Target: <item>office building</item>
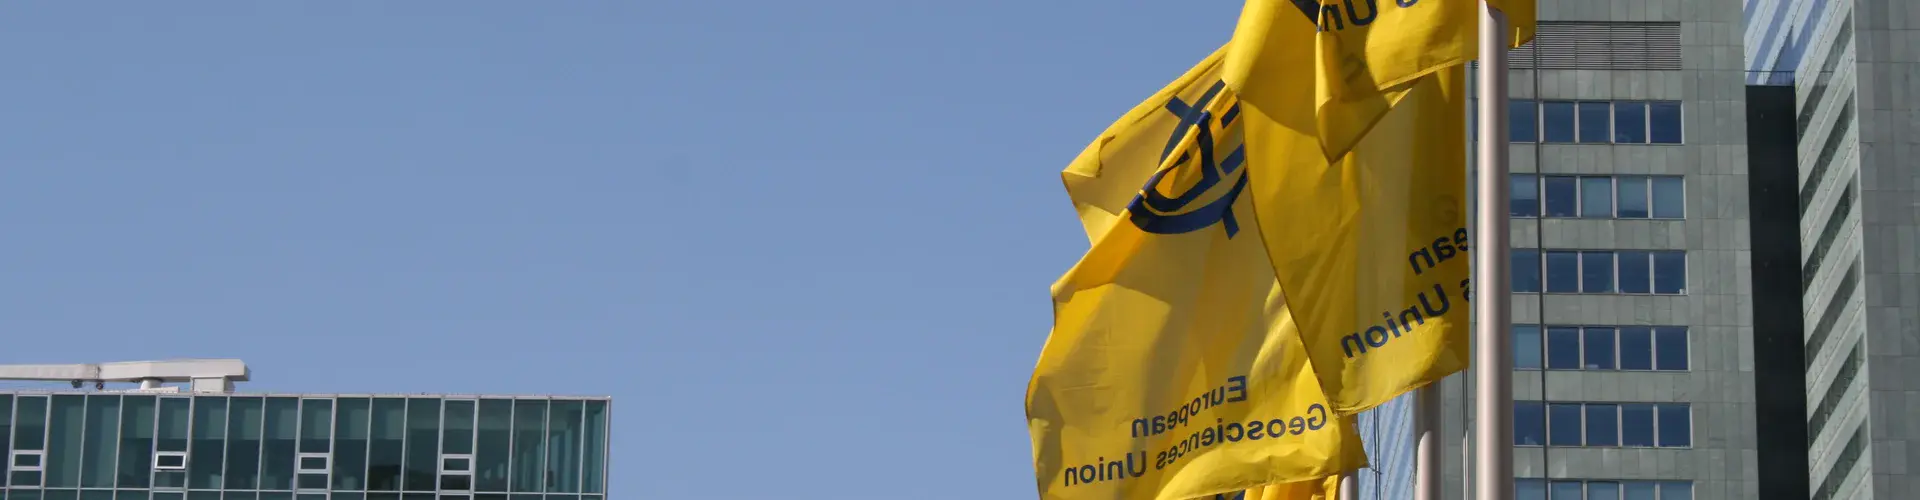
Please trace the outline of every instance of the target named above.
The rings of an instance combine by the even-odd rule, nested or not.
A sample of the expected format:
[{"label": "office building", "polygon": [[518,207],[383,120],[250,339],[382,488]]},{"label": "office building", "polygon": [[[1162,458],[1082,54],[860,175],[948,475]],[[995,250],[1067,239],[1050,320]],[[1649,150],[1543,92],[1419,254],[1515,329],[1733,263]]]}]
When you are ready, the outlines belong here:
[{"label": "office building", "polygon": [[1780,247],[1797,245],[1799,251],[1781,264],[1781,279],[1797,278],[1805,293],[1782,307],[1782,320],[1800,328],[1782,333],[1780,375],[1805,387],[1799,419],[1805,423],[1804,440],[1794,444],[1803,449],[1806,487],[1814,499],[1913,498],[1920,489],[1920,446],[1920,348],[1920,203],[1920,170],[1915,167],[1920,148],[1920,6],[1909,0],[1746,0],[1744,62],[1755,108],[1770,118],[1749,123],[1756,133],[1770,134],[1777,151],[1754,158],[1754,178],[1766,178],[1777,198]]},{"label": "office building", "polygon": [[[1539,0],[1540,29],[1534,43],[1510,53],[1512,206],[1502,208],[1513,216],[1514,468],[1518,499],[1672,500],[1768,498],[1758,464],[1752,280],[1745,86],[1739,0]],[[1464,436],[1470,423],[1467,374],[1441,384],[1446,400],[1445,436]],[[1464,441],[1450,441],[1445,462],[1448,497],[1466,498]]]},{"label": "office building", "polygon": [[[0,380],[72,381],[76,390],[0,392],[0,445],[8,458],[0,467],[5,500],[602,500],[607,498],[609,399],[574,397],[394,394],[252,394],[233,391],[233,382],[248,380],[249,372],[237,359],[86,365],[0,366]],[[106,390],[105,383],[141,383],[140,389]]]}]

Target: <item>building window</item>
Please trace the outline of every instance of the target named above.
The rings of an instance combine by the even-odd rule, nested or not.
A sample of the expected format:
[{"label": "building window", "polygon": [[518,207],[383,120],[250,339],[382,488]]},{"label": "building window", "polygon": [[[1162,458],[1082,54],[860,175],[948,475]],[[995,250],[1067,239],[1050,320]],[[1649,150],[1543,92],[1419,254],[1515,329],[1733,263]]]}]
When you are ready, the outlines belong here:
[{"label": "building window", "polygon": [[1535,101],[1529,100],[1516,100],[1511,102],[1509,110],[1510,116],[1509,126],[1511,142],[1516,143],[1534,143],[1539,141],[1538,121],[1539,111]]},{"label": "building window", "polygon": [[1542,259],[1542,251],[1516,247],[1513,251],[1513,292],[1548,292],[1552,294],[1678,294],[1686,294],[1686,252],[1682,250],[1570,250],[1546,250]]},{"label": "building window", "polygon": [[1513,346],[1515,354],[1514,365],[1516,369],[1538,369],[1543,368],[1543,347],[1540,327],[1536,325],[1514,325],[1514,333]]},{"label": "building window", "polygon": [[1588,480],[1521,478],[1516,480],[1516,500],[1693,500],[1692,483],[1687,481],[1609,480]]},{"label": "building window", "polygon": [[1556,175],[1514,174],[1511,185],[1510,216],[1518,218],[1548,217],[1555,218],[1628,219],[1685,219],[1684,184],[1681,176],[1608,175]]},{"label": "building window", "polygon": [[1512,249],[1511,254],[1511,290],[1516,293],[1538,293],[1542,291],[1541,259],[1539,251],[1528,249]]},{"label": "building window", "polygon": [[1693,446],[1690,405],[1683,403],[1595,403],[1515,401],[1515,446],[1587,447],[1686,448]]},{"label": "building window", "polygon": [[1675,101],[1649,102],[1649,126],[1651,143],[1660,144],[1682,144],[1682,115],[1680,102]]},{"label": "building window", "polygon": [[1510,192],[1510,216],[1518,218],[1528,218],[1539,217],[1541,213],[1541,203],[1539,179],[1537,175],[1527,174],[1513,174]]},{"label": "building window", "polygon": [[1576,104],[1571,101],[1544,101],[1542,105],[1541,117],[1544,134],[1543,142],[1552,143],[1573,143],[1577,137]]},{"label": "building window", "polygon": [[1515,249],[1513,253],[1513,291],[1517,293],[1609,294],[1613,293],[1636,294],[1676,295],[1685,294],[1686,260],[1685,251],[1644,251],[1640,250],[1612,251],[1547,250]]},{"label": "building window", "polygon": [[1612,143],[1612,103],[1601,101],[1599,102],[1581,102],[1577,104],[1578,118],[1578,130],[1577,134],[1578,142],[1585,143]]},{"label": "building window", "polygon": [[1620,143],[1642,143],[1647,142],[1646,107],[1644,103],[1634,102],[1617,102],[1614,107],[1614,127],[1613,142]]},{"label": "building window", "polygon": [[1681,103],[1676,101],[1549,101],[1515,100],[1510,103],[1510,122],[1511,142],[1518,143],[1647,144],[1681,144],[1683,139]]},{"label": "building window", "polygon": [[1544,403],[1536,401],[1514,401],[1514,445],[1519,446],[1543,446],[1546,442],[1546,412]]},{"label": "building window", "polygon": [[1578,177],[1570,176],[1545,176],[1542,183],[1544,187],[1544,216],[1549,217],[1563,218],[1576,217],[1580,211]]}]

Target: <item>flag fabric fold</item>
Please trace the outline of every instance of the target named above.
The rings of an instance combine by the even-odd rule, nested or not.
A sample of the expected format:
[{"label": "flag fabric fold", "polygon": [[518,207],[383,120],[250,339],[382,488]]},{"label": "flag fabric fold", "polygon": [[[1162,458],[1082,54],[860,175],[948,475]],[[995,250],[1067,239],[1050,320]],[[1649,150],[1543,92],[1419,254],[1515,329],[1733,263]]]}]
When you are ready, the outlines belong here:
[{"label": "flag fabric fold", "polygon": [[[1279,108],[1299,106],[1310,99],[1314,112],[1311,120],[1287,125],[1317,136],[1319,148],[1328,162],[1344,158],[1420,77],[1477,58],[1480,0],[1247,0],[1231,43],[1226,81],[1242,95],[1246,105],[1270,115],[1280,114]],[[1508,14],[1512,48],[1530,41],[1535,30],[1535,0],[1491,0],[1490,4]]]},{"label": "flag fabric fold", "polygon": [[1224,51],[1218,51],[1117,121],[1063,171],[1063,179],[1093,246],[1053,287],[1055,321],[1030,382],[1026,402],[1038,489],[1041,499],[1186,500],[1259,486],[1311,480],[1366,466],[1353,418],[1334,415],[1313,370],[1266,253],[1249,196],[1239,101],[1220,79]]}]

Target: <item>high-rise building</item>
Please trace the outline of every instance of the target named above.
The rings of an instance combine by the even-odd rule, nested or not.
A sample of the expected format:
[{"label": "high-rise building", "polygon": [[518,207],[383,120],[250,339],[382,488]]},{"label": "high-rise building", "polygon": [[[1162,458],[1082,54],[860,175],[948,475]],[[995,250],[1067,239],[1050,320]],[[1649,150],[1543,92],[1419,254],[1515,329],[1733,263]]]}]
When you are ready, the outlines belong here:
[{"label": "high-rise building", "polygon": [[[424,394],[254,394],[234,392],[233,382],[249,380],[249,370],[237,360],[185,360],[84,365],[0,366],[0,380],[72,381],[74,391],[0,391],[0,447],[7,459],[0,463],[0,499],[20,500],[606,500],[610,401],[606,398]],[[140,383],[139,389],[107,390],[107,383]]]},{"label": "high-rise building", "polygon": [[[1754,286],[1747,273],[1752,252],[1745,86],[1739,0],[1539,0],[1540,29],[1534,43],[1510,53],[1511,205],[1512,229],[1515,487],[1520,499],[1688,500],[1765,498],[1755,429]],[[1445,436],[1463,436],[1470,421],[1466,374],[1441,384],[1446,400]],[[1449,498],[1465,496],[1463,441],[1451,441],[1445,463]]]},{"label": "high-rise building", "polygon": [[[1752,167],[1757,186],[1764,183],[1776,194],[1778,234],[1763,241],[1758,228],[1753,235],[1757,262],[1764,243],[1778,249],[1797,247],[1798,252],[1780,257],[1779,280],[1796,282],[1804,292],[1777,309],[1780,322],[1792,324],[1772,346],[1779,358],[1779,394],[1789,394],[1789,384],[1805,388],[1797,405],[1782,401],[1781,411],[1798,410],[1800,466],[1809,496],[1815,499],[1912,498],[1920,493],[1920,373],[1920,227],[1920,47],[1920,5],[1910,0],[1745,0],[1744,62],[1757,116],[1746,125],[1757,135],[1771,136],[1769,155],[1755,155]],[[1777,473],[1796,472],[1783,461]],[[1762,434],[1782,429],[1761,425]],[[1756,281],[1766,269],[1755,268]]]}]

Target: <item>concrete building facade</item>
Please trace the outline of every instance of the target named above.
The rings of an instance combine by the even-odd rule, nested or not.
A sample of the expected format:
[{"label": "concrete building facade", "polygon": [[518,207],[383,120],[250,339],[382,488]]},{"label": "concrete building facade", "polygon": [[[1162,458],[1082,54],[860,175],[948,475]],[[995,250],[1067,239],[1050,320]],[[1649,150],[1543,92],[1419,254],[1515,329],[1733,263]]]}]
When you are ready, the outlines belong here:
[{"label": "concrete building facade", "polygon": [[[1741,4],[1736,0],[1540,0],[1540,34],[1530,46],[1512,52],[1510,76],[1513,190],[1512,223],[1516,488],[1521,499],[1764,499],[1756,418],[1751,226]],[[1443,435],[1464,436],[1470,423],[1467,375],[1461,374],[1442,384],[1447,416]],[[1466,498],[1464,442],[1448,442],[1448,495]]]}]

